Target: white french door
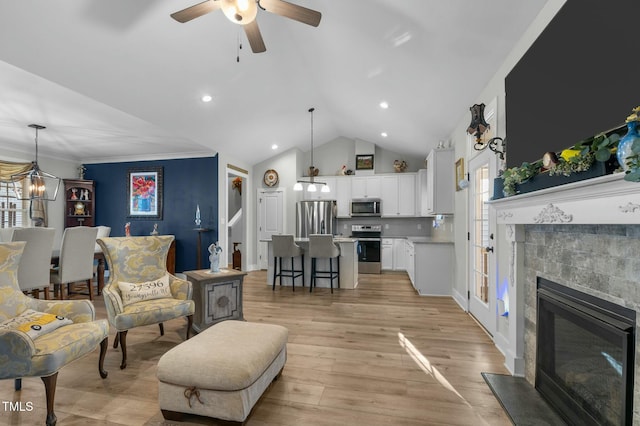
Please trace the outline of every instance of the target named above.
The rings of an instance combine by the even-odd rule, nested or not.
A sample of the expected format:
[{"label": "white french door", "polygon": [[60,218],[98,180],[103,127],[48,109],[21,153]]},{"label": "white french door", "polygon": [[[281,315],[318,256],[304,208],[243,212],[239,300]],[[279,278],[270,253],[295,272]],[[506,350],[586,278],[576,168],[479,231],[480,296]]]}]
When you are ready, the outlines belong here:
[{"label": "white french door", "polygon": [[496,332],[496,291],[495,278],[496,270],[494,246],[494,240],[495,221],[486,202],[490,200],[496,167],[496,158],[493,152],[487,150],[482,152],[469,162],[469,185],[468,189],[469,203],[469,260],[468,269],[469,284],[468,288],[469,302],[469,311],[483,326],[492,335]]}]

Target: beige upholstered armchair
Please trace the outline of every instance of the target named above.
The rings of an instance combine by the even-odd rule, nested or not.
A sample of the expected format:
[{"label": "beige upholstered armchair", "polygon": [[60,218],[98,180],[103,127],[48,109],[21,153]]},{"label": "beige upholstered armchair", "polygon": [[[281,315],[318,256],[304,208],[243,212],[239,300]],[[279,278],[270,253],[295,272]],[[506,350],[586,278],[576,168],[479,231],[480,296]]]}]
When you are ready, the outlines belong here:
[{"label": "beige upholstered armchair", "polygon": [[18,284],[18,271],[20,259],[26,243],[21,241],[17,242],[0,243],[0,379],[15,379],[15,390],[21,390],[21,377],[40,377],[44,381],[47,403],[47,425],[55,425],[54,400],[58,371],[65,365],[94,351],[99,344],[100,350],[98,367],[101,378],[107,377],[107,372],[102,369],[107,346],[108,324],[106,320],[95,320],[95,308],[89,300],[66,301],[39,300],[24,295]]},{"label": "beige upholstered armchair", "polygon": [[153,324],[159,324],[161,336],[165,334],[162,322],[184,316],[188,319],[186,338],[190,337],[195,305],[192,299],[192,288],[191,283],[168,273],[165,261],[174,236],[141,236],[139,237],[111,237],[97,239],[105,256],[109,271],[109,280],[104,289],[103,294],[109,322],[117,331],[113,347],[122,346],[122,360],[120,368],[125,369],[127,361],[126,337],[128,329]]}]

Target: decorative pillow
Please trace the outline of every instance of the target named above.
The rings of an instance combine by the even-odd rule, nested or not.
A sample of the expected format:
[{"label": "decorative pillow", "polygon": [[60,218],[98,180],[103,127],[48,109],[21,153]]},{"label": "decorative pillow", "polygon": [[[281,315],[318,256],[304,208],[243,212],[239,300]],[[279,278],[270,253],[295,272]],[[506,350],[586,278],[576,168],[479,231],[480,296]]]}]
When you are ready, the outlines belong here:
[{"label": "decorative pillow", "polygon": [[68,318],[46,313],[38,312],[31,309],[27,309],[23,313],[16,317],[12,318],[0,323],[0,329],[17,330],[24,332],[33,340],[41,336],[65,325],[71,324],[74,322]]},{"label": "decorative pillow", "polygon": [[122,300],[124,306],[138,302],[143,301],[162,298],[172,298],[170,287],[169,275],[168,274],[158,279],[151,281],[140,283],[118,282],[118,286]]}]

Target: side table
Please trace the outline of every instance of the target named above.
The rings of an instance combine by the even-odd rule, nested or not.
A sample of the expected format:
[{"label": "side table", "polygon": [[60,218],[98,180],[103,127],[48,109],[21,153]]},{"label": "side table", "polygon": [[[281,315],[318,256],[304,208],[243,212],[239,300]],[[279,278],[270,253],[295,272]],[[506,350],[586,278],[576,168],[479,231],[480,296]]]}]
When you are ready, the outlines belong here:
[{"label": "side table", "polygon": [[186,276],[193,286],[193,299],[195,303],[193,330],[198,333],[220,321],[229,320],[244,320],[243,315],[242,290],[243,278],[247,273],[231,269],[220,269],[220,272],[212,272],[207,269],[184,272]]}]

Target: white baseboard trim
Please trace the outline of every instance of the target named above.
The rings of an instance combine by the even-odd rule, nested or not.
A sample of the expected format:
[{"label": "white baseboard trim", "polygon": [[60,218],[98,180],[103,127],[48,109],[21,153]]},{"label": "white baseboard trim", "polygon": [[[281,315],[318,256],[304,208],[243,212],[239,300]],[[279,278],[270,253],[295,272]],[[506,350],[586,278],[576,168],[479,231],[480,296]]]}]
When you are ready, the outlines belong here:
[{"label": "white baseboard trim", "polygon": [[456,289],[452,289],[452,296],[455,302],[460,306],[463,311],[468,312],[468,302],[466,298],[461,295]]}]

